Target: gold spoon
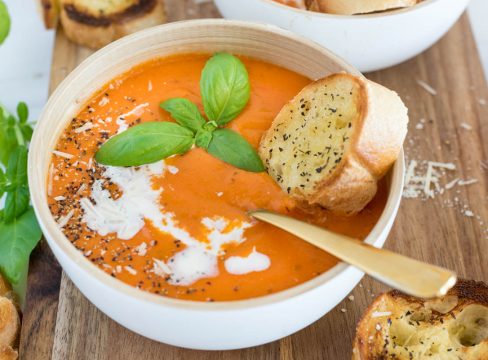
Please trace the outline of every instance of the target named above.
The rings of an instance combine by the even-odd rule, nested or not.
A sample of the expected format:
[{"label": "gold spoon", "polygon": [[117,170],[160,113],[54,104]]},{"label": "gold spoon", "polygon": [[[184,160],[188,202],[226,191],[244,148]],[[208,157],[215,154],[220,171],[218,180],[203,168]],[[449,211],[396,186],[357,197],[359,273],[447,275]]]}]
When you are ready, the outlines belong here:
[{"label": "gold spoon", "polygon": [[359,240],[335,233],[284,215],[274,213],[264,210],[250,211],[249,213],[253,217],[278,227],[306,241],[344,261],[360,269],[371,276],[384,283],[405,293],[422,298],[430,298],[444,296],[447,292],[456,282],[456,274],[449,270],[415,260],[387,250],[376,248]]}]

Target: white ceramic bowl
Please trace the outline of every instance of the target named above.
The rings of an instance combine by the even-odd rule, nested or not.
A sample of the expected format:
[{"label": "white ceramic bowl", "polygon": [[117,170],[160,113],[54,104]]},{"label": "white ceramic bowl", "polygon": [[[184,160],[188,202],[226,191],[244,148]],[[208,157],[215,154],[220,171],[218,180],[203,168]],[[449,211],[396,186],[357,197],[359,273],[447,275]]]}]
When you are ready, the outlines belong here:
[{"label": "white ceramic bowl", "polygon": [[349,16],[326,14],[298,9],[283,5],[271,0],[248,0],[244,1],[226,0],[214,0],[224,18],[270,23],[304,36],[322,45],[342,57],[363,72],[381,69],[395,65],[415,56],[431,46],[445,34],[467,7],[469,0],[426,0],[419,4],[410,8],[374,14]]},{"label": "white ceramic bowl", "polygon": [[[33,205],[48,243],[66,273],[86,297],[103,312],[122,325],[151,339],[178,346],[199,349],[233,349],[254,346],[275,340],[297,331],[317,320],[341,301],[357,284],[363,275],[359,270],[342,263],[316,278],[296,287],[271,295],[242,301],[207,303],[171,299],[141,291],[109,276],[84,257],[63,234],[51,215],[47,204],[46,183],[51,154],[59,136],[71,119],[96,90],[122,72],[146,60],[175,53],[229,51],[233,53],[247,55],[281,65],[313,78],[322,77],[332,72],[346,71],[360,75],[355,69],[318,45],[277,27],[222,20],[199,20],[164,25],[140,32],[118,41],[99,51],[84,62],[66,78],[51,96],[41,116],[33,137],[29,158],[29,181]],[[389,195],[387,204],[379,221],[365,241],[381,248],[395,219],[401,196],[404,167],[403,153],[388,176]]]}]

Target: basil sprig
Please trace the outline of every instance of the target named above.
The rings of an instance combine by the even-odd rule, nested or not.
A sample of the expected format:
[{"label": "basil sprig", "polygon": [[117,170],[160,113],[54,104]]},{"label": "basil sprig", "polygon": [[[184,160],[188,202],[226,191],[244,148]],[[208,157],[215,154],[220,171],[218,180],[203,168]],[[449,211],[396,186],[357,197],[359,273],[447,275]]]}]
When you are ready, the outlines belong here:
[{"label": "basil sprig", "polygon": [[0,211],[0,271],[5,278],[11,282],[19,296],[23,297],[30,254],[33,249],[41,238],[41,230],[37,221],[30,203],[27,175],[27,146],[32,135],[32,128],[28,120],[28,109],[26,104],[21,102],[17,107],[17,118],[0,106],[0,163],[6,168],[5,172],[0,166],[0,198],[6,194],[5,205]]},{"label": "basil sprig", "polygon": [[208,60],[202,72],[200,86],[203,105],[208,122],[200,112],[196,104],[184,98],[174,98],[163,101],[159,106],[169,112],[176,122],[148,122],[133,127],[124,132],[109,139],[98,151],[95,157],[98,162],[105,165],[120,166],[135,166],[151,163],[176,154],[182,154],[189,150],[193,145],[205,149],[209,153],[223,161],[243,170],[254,172],[260,172],[264,171],[263,163],[253,147],[238,133],[222,127],[239,115],[249,101],[250,95],[250,86],[247,70],[239,59],[227,53],[218,53]]}]

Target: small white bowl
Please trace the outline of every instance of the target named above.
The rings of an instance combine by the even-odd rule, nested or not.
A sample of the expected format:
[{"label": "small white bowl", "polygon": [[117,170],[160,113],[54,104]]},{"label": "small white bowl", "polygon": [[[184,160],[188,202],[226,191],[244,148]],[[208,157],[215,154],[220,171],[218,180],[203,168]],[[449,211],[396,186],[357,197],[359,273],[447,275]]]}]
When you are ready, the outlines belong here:
[{"label": "small white bowl", "polygon": [[[181,347],[217,350],[244,348],[270,342],[295,332],[317,320],[339,303],[359,282],[364,273],[342,262],[325,273],[303,284],[272,295],[241,301],[208,303],[179,300],[156,295],[139,290],[111,277],[89,261],[66,238],[51,215],[47,202],[47,176],[52,153],[59,136],[73,117],[95,91],[118,75],[143,61],[176,53],[228,51],[257,58],[280,65],[313,78],[322,77],[333,72],[346,71],[361,76],[358,71],[319,45],[277,27],[222,20],[198,20],[164,25],[139,32],[116,42],[95,53],[68,76],[51,96],[40,118],[33,137],[29,154],[29,182],[33,205],[45,236],[53,252],[67,274],[84,295],[103,312],[122,325],[148,338]],[[365,241],[377,247],[382,246],[391,228],[400,202],[403,184],[404,163],[402,154],[387,177],[389,192],[387,204],[377,224]]]},{"label": "small white bowl", "polygon": [[426,0],[410,8],[365,15],[355,15],[351,16],[326,14],[298,9],[278,3],[272,0],[248,0],[244,1],[226,0],[214,0],[224,18],[270,23],[304,36],[322,45],[342,57],[363,72],[378,70],[398,64],[417,55],[437,42],[452,26],[467,7],[469,0]]}]

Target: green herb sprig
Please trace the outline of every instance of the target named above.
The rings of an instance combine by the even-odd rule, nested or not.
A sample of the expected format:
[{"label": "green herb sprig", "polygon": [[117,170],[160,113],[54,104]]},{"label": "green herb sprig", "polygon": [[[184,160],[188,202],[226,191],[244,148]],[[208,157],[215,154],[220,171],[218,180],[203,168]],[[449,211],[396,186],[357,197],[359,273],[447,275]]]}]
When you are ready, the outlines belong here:
[{"label": "green herb sprig", "polygon": [[0,198],[5,197],[5,205],[0,211],[0,271],[15,288],[19,296],[23,296],[18,289],[24,289],[26,277],[30,254],[40,239],[42,234],[30,202],[27,175],[27,147],[32,135],[33,130],[31,125],[28,121],[28,109],[26,104],[22,102],[17,107],[17,118],[0,105]]},{"label": "green herb sprig", "polygon": [[250,96],[250,85],[247,71],[243,63],[236,57],[227,53],[217,53],[206,62],[200,81],[200,88],[204,110],[208,121],[200,112],[196,104],[184,98],[174,98],[164,101],[160,105],[163,109],[169,112],[176,122],[148,122],[133,127],[124,132],[109,139],[98,151],[95,158],[100,164],[116,166],[137,166],[155,162],[176,154],[184,154],[194,145],[204,149],[209,153],[223,161],[243,170],[254,172],[260,172],[264,171],[263,163],[255,150],[239,133],[223,127],[237,117],[248,103]]}]

